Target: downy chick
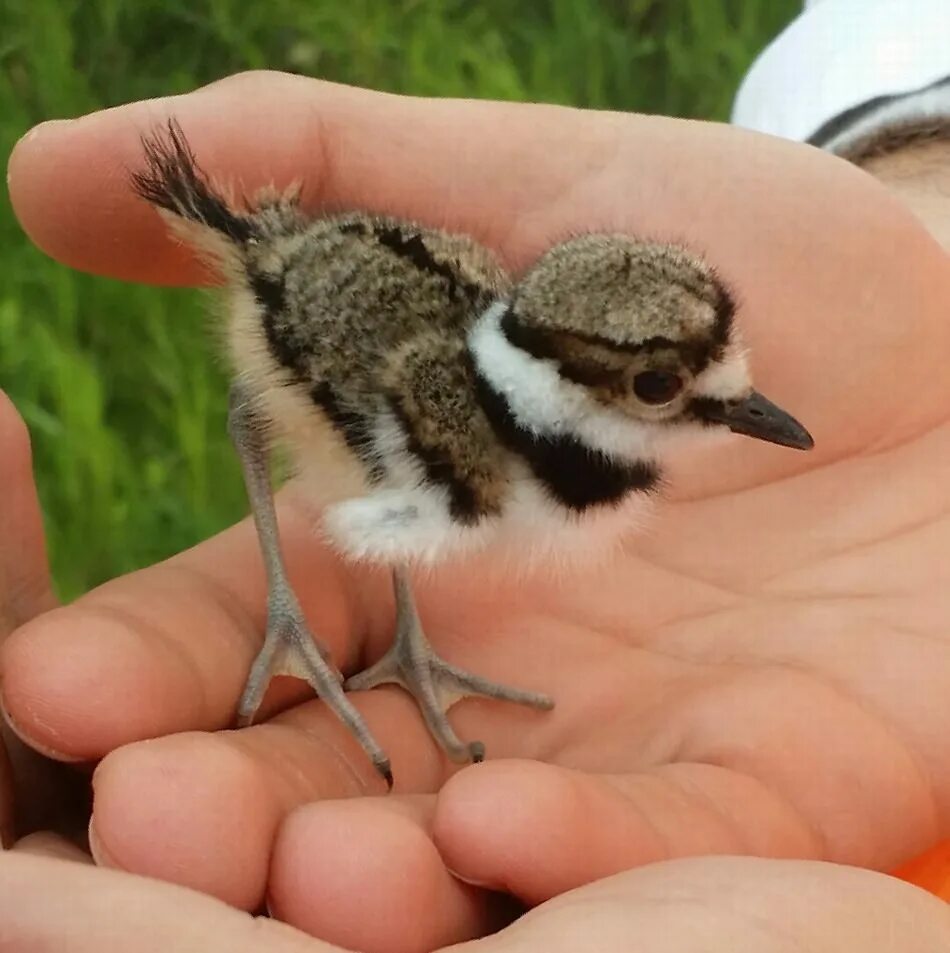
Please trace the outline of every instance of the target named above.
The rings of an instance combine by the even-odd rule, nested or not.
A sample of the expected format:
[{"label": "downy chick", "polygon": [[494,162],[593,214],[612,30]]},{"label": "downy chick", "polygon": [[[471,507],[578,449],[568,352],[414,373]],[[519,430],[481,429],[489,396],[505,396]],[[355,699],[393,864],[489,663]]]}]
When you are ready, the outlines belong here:
[{"label": "downy chick", "polygon": [[[753,389],[728,290],[706,263],[683,248],[612,234],[588,234],[556,244],[515,281],[491,252],[468,237],[361,212],[318,218],[304,216],[295,193],[262,193],[249,210],[238,208],[203,175],[180,127],[175,122],[145,142],[146,165],[132,180],[137,193],[162,210],[174,231],[222,270],[229,299],[227,340],[235,372],[228,425],[239,456],[266,565],[270,592],[266,637],[239,704],[238,723],[249,724],[274,673],[305,678],[355,735],[390,785],[390,763],[343,692],[395,681],[413,694],[433,735],[453,761],[481,760],[484,746],[459,740],[445,714],[459,697],[478,695],[549,709],[549,697],[492,683],[440,660],[429,645],[413,602],[409,569],[500,547],[537,559],[569,552],[597,552],[631,528],[658,487],[663,443],[712,426],[803,450],[813,445],[804,427]],[[391,566],[398,614],[394,645],[378,663],[345,682],[307,626],[283,565],[267,463],[274,442],[290,449],[301,485],[321,511],[321,531],[342,556]]]}]

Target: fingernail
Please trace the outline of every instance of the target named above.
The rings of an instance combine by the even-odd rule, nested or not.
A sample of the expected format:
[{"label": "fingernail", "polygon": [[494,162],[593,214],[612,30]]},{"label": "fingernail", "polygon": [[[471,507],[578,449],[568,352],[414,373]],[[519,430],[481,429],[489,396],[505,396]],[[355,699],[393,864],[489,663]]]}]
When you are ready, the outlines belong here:
[{"label": "fingernail", "polygon": [[265,896],[263,903],[264,909],[268,918],[279,920],[281,919],[280,914],[275,909],[275,905],[269,892]]},{"label": "fingernail", "polygon": [[481,889],[489,890],[493,890],[497,889],[494,885],[486,881],[482,881],[467,877],[462,875],[450,867],[446,866],[448,873],[456,879],[467,885]]},{"label": "fingernail", "polygon": [[56,128],[61,128],[67,126],[76,122],[76,119],[69,118],[67,119],[55,119],[45,121],[33,127],[24,134],[16,143],[14,149],[43,137],[48,134]]},{"label": "fingernail", "polygon": [[90,821],[87,833],[90,853],[97,866],[122,870],[121,865],[116,862],[114,858],[104,847],[95,828],[95,819],[94,814]]},{"label": "fingernail", "polygon": [[6,708],[1,692],[0,695],[0,717],[17,739],[29,748],[48,759],[69,764],[81,764],[85,759],[66,754],[39,742],[32,738],[20,728]]},{"label": "fingernail", "polygon": [[22,137],[21,141],[30,141],[50,131],[55,128],[61,128],[77,122],[75,118],[66,118],[64,119],[57,119],[47,120],[39,124],[31,129]]},{"label": "fingernail", "polygon": [[59,119],[57,120],[48,120],[28,130],[15,144],[8,159],[5,178],[9,189],[11,182],[11,177],[14,166],[13,158],[21,148],[29,144],[33,144],[38,139],[42,138],[50,133],[54,127],[63,127],[76,121],[72,119]]}]

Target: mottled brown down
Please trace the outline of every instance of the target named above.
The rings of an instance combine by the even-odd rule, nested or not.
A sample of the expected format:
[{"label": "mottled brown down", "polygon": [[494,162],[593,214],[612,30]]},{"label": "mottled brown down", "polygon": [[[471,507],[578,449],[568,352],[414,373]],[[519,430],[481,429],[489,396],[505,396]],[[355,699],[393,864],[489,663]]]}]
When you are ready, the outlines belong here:
[{"label": "mottled brown down", "polygon": [[[336,436],[337,450],[360,465],[364,493],[388,479],[393,440],[402,440],[429,480],[448,489],[452,516],[463,523],[501,512],[511,487],[513,461],[521,457],[555,500],[571,509],[619,499],[623,488],[646,490],[656,481],[651,461],[608,461],[568,434],[551,438],[514,430],[504,395],[486,394],[470,353],[468,337],[476,321],[494,301],[508,302],[500,328],[509,343],[556,366],[567,387],[581,385],[600,404],[646,422],[689,420],[688,384],[728,345],[734,304],[708,264],[683,249],[617,235],[581,235],[556,244],[515,283],[492,253],[468,237],[361,212],[313,219],[301,214],[295,193],[259,195],[250,211],[242,211],[202,175],[179,128],[171,124],[167,134],[146,142],[147,169],[133,180],[139,193],[171,214],[174,227],[224,269],[232,298],[228,338],[235,369],[266,414],[297,449]],[[672,372],[686,382],[682,394],[667,407],[645,406],[632,389],[633,378],[646,368]]]}]

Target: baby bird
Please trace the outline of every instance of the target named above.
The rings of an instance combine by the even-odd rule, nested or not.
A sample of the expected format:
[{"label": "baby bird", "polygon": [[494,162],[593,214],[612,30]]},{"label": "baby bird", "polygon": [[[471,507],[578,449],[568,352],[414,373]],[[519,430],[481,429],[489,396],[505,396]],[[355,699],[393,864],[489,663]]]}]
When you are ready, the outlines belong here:
[{"label": "baby bird", "polygon": [[[502,547],[537,556],[599,549],[627,530],[659,484],[663,443],[710,426],[805,450],[813,443],[803,426],[753,389],[729,293],[708,265],[682,248],[611,234],[584,234],[551,247],[518,281],[509,276],[490,251],[464,236],[360,212],[311,219],[302,213],[295,193],[261,193],[248,211],[236,205],[203,174],[177,122],[144,141],[145,165],[131,180],[137,193],[160,209],[176,233],[214,263],[226,280],[230,307],[226,336],[235,373],[228,427],[241,463],[270,585],[267,633],[238,706],[238,724],[250,724],[273,674],[303,677],[355,735],[391,787],[390,763],[344,692],[394,682],[413,694],[431,732],[450,758],[459,763],[482,760],[483,745],[458,739],[445,713],[460,696],[477,695],[548,709],[554,703],[546,696],[493,683],[445,662],[431,649],[413,602],[410,568]],[[394,644],[377,664],[343,682],[322,644],[309,630],[284,568],[268,471],[268,455],[275,442],[290,448],[300,483],[322,512],[320,525],[328,541],[347,558],[391,566],[397,615]]]}]

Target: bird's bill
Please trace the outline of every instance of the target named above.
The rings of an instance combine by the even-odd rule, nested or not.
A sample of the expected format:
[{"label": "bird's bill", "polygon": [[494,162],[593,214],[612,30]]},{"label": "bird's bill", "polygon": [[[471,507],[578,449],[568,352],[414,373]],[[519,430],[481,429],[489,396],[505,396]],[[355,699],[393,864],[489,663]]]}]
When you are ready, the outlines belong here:
[{"label": "bird's bill", "polygon": [[741,401],[725,403],[710,401],[700,412],[702,417],[709,422],[726,425],[735,433],[796,449],[809,450],[813,448],[814,442],[810,434],[796,419],[756,391],[752,391],[750,395]]}]

